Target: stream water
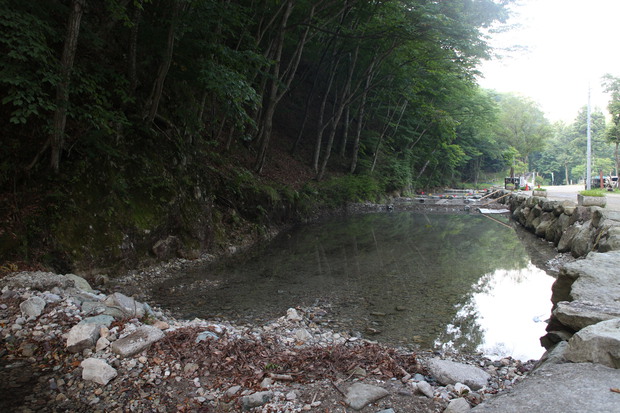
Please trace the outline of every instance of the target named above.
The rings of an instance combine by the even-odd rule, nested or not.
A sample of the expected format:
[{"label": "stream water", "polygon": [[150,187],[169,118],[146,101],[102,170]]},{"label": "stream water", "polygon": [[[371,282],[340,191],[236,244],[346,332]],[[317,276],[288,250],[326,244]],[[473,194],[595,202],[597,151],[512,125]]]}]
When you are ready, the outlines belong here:
[{"label": "stream water", "polygon": [[420,348],[465,351],[480,351],[493,358],[509,355],[524,360],[539,358],[543,352],[538,338],[545,334],[545,321],[549,314],[552,277],[533,263],[527,251],[534,251],[540,261],[540,248],[532,249],[517,230],[479,215],[454,214],[384,213],[335,218],[316,224],[304,225],[282,234],[272,241],[220,262],[179,274],[159,285],[151,293],[156,302],[184,317],[221,318],[239,322],[261,322],[284,315],[288,307],[315,306],[327,310],[331,328],[364,336],[383,342]]}]

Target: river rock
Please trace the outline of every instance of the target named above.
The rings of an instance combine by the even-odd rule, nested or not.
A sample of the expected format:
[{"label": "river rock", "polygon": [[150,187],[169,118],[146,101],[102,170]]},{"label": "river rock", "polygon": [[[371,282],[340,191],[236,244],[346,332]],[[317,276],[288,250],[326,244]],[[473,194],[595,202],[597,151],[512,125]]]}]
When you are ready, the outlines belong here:
[{"label": "river rock", "polygon": [[117,371],[113,367],[109,366],[105,360],[94,358],[87,358],[79,365],[83,368],[82,375],[82,379],[93,381],[99,384],[107,385],[110,380],[117,376]]},{"label": "river rock", "polygon": [[434,391],[432,386],[427,382],[423,380],[416,383],[416,388],[418,392],[422,394],[431,399],[433,399],[434,395]]},{"label": "river rock", "polygon": [[99,315],[97,316],[89,317],[85,318],[78,323],[79,324],[96,324],[100,329],[101,327],[102,326],[106,326],[104,327],[109,328],[114,321],[114,317],[107,315]]},{"label": "river rock", "polygon": [[50,291],[56,287],[64,289],[74,286],[74,282],[61,275],[48,272],[36,271],[38,272],[23,272],[8,276],[0,280],[0,286],[6,286],[10,288],[28,288],[40,291]]},{"label": "river rock", "polygon": [[360,410],[370,403],[371,403],[389,395],[388,391],[381,387],[371,385],[362,383],[355,383],[347,389],[345,403],[355,410]]},{"label": "river rock", "polygon": [[148,326],[142,326],[137,329],[128,335],[112,343],[111,348],[113,352],[123,357],[130,357],[142,351],[147,348],[153,343],[164,337],[165,335],[162,331],[154,327]]},{"label": "river rock", "polygon": [[23,317],[39,317],[46,305],[45,300],[36,296],[34,296],[20,303],[20,309]]},{"label": "river rock", "polygon": [[477,367],[448,360],[443,360],[435,358],[428,362],[428,369],[438,382],[444,385],[453,384],[459,382],[463,383],[473,389],[478,390],[486,386],[490,376],[487,372]]},{"label": "river rock", "polygon": [[119,309],[128,317],[132,317],[141,318],[144,316],[145,312],[143,305],[132,298],[117,292],[110,295],[104,300],[104,304],[108,307]]},{"label": "river rock", "polygon": [[73,281],[75,287],[81,290],[88,292],[93,293],[94,291],[88,281],[81,277],[77,275],[73,274],[65,274],[65,277],[70,280]]},{"label": "river rock", "polygon": [[302,319],[302,317],[298,314],[297,310],[293,308],[289,308],[287,311],[286,319],[290,321],[301,321]]},{"label": "river rock", "polygon": [[568,347],[564,355],[567,360],[578,363],[581,362],[589,362],[601,364],[611,368],[620,369],[620,318],[604,321],[597,324],[589,326],[577,332],[568,343]]},{"label": "river rock", "polygon": [[577,301],[567,302],[561,300],[553,311],[553,315],[564,325],[569,327],[576,331],[580,330],[590,325],[596,324],[603,321],[615,318],[620,318],[620,305],[616,306],[606,305]]},{"label": "river rock", "polygon": [[547,365],[554,364],[562,363],[566,361],[564,354],[568,346],[568,341],[560,341],[544,353],[543,355],[533,368],[536,369],[542,368]]},{"label": "river rock", "polygon": [[443,413],[465,413],[470,411],[471,407],[465,398],[458,398],[451,400],[447,407]]},{"label": "river rock", "polygon": [[241,397],[241,402],[243,410],[249,410],[255,407],[258,407],[263,405],[270,401],[273,397],[273,391],[261,391],[263,392],[258,392],[245,396]]},{"label": "river rock", "polygon": [[565,363],[548,365],[530,374],[527,379],[517,383],[511,391],[502,393],[489,399],[472,409],[472,413],[486,412],[491,413],[557,412],[568,413],[601,412],[619,412],[619,395],[609,390],[613,387],[617,387],[614,383],[620,383],[620,370],[614,369],[597,364],[587,363]]},{"label": "river rock", "polygon": [[99,337],[100,331],[100,326],[95,323],[85,323],[81,324],[78,324],[72,327],[68,334],[66,346],[68,351],[75,353],[79,352],[87,348],[92,348]]}]

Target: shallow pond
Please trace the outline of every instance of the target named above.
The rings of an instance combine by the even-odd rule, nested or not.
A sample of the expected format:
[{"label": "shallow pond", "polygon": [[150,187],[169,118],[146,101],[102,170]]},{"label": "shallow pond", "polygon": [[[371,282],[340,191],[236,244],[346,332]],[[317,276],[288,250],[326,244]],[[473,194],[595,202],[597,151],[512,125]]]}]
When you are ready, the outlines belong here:
[{"label": "shallow pond", "polygon": [[[538,338],[545,334],[545,320],[549,314],[552,277],[532,263],[528,250],[533,251],[539,261],[545,258],[539,251],[547,245],[539,244],[533,249],[518,231],[481,215],[439,215],[412,213],[383,213],[334,218],[320,223],[300,226],[279,236],[273,241],[213,264],[178,275],[157,286],[151,293],[154,301],[184,317],[215,318],[219,317],[238,322],[261,322],[284,315],[289,307],[317,306],[326,310],[331,321],[328,326],[339,331],[347,331],[387,343],[412,346],[424,349],[446,349],[464,351],[481,351],[491,357],[510,356],[524,360],[541,357],[543,351]],[[493,216],[497,220],[508,222],[506,218]]]}]

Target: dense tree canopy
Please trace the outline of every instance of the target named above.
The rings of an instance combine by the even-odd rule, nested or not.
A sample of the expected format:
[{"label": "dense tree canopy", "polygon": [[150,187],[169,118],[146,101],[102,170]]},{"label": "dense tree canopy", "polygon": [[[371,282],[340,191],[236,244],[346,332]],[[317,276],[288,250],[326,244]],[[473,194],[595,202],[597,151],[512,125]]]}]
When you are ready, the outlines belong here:
[{"label": "dense tree canopy", "polygon": [[[383,1],[353,0],[50,0],[37,2],[0,0],[0,93],[0,125],[4,149],[0,154],[0,212],[11,221],[0,233],[0,239],[12,243],[18,234],[48,233],[36,239],[65,249],[86,232],[95,231],[91,241],[106,245],[130,245],[124,239],[135,225],[151,237],[181,227],[204,246],[218,235],[192,223],[204,215],[206,222],[273,219],[266,211],[280,202],[298,205],[305,197],[340,196],[355,187],[355,199],[382,192],[434,188],[464,181],[476,182],[486,173],[504,169],[506,146],[494,131],[499,109],[492,95],[476,86],[477,64],[491,55],[484,30],[506,21],[508,0],[405,0]],[[341,177],[348,187],[332,191],[332,176]],[[78,218],[97,216],[98,228],[93,229]],[[268,179],[293,188],[266,189]],[[175,212],[174,217],[162,218],[162,211]]]},{"label": "dense tree canopy", "polygon": [[311,1],[121,0],[53,0],[40,3],[1,0],[0,24],[3,59],[1,72],[3,135],[9,137],[10,150],[1,161],[4,182],[14,170],[37,168],[46,157],[55,171],[87,157],[126,158],[135,148],[136,133],[171,140],[179,150],[207,142],[228,149],[242,141],[254,154],[256,171],[261,172],[268,161],[275,126],[297,137],[290,147],[311,165],[320,180],[330,164],[346,165],[348,172],[374,172],[384,176],[402,170],[394,187],[409,184],[424,176],[435,185],[466,170],[476,175],[481,151],[471,146],[485,127],[478,118],[490,117],[488,104],[475,85],[476,64],[490,52],[481,30],[506,19],[505,1],[479,0],[408,0],[381,2],[315,0]]}]

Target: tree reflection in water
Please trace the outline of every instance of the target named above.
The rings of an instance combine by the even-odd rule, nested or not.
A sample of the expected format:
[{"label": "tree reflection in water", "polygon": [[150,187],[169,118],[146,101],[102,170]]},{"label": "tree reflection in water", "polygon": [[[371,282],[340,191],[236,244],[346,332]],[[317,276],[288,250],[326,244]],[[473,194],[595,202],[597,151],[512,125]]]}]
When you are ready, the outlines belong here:
[{"label": "tree reflection in water", "polygon": [[[219,316],[238,322],[260,322],[284,315],[288,307],[317,305],[328,310],[329,327],[354,333],[373,330],[378,333],[373,339],[394,344],[411,345],[427,349],[446,344],[457,349],[477,349],[493,333],[486,323],[490,316],[485,313],[502,314],[523,313],[522,308],[529,307],[533,288],[541,288],[542,304],[549,310],[550,287],[537,285],[529,287],[528,280],[548,277],[541,271],[534,272],[524,246],[513,230],[478,215],[439,215],[412,213],[384,213],[335,218],[321,223],[300,226],[268,243],[218,263],[182,273],[156,287],[150,294],[155,302],[185,317],[215,318]],[[498,294],[504,284],[500,280],[521,277],[527,290],[520,293],[512,286],[513,295],[493,303],[494,307],[489,311],[484,293]],[[505,317],[505,324],[516,324]]]}]

